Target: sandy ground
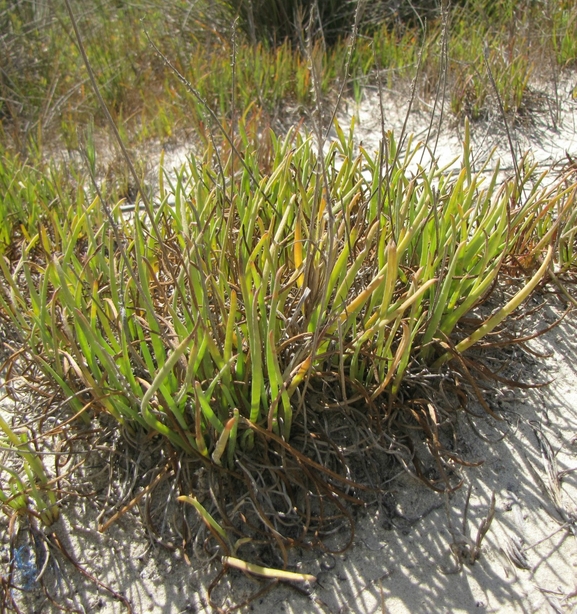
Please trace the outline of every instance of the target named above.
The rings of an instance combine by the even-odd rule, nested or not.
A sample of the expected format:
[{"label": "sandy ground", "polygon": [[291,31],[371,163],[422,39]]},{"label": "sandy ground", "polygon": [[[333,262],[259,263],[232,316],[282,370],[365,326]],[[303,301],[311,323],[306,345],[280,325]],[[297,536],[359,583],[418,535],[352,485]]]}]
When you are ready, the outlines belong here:
[{"label": "sandy ground", "polygon": [[[546,357],[538,357],[519,349],[507,354],[506,374],[533,383],[553,380],[547,387],[523,390],[500,387],[488,400],[505,418],[500,424],[489,418],[476,420],[475,425],[490,441],[505,437],[491,444],[478,438],[464,418],[459,425],[459,451],[470,460],[484,461],[481,466],[463,470],[465,485],[451,497],[433,493],[405,473],[391,484],[391,495],[359,514],[353,546],[341,555],[303,553],[299,570],[317,575],[317,584],[301,586],[300,591],[279,585],[249,605],[245,611],[298,613],[303,612],[413,613],[420,612],[577,612],[577,357],[574,340],[577,314],[569,314],[558,327],[530,343],[531,349]],[[104,533],[98,533],[94,503],[88,497],[66,507],[55,529],[60,541],[90,575],[107,585],[109,591],[82,575],[60,555],[47,562],[45,580],[58,601],[76,611],[109,613],[129,610],[109,590],[124,594],[135,612],[208,612],[207,591],[221,566],[216,562],[186,564],[180,554],[152,544],[136,512],[129,512]],[[15,576],[23,591],[12,590],[23,612],[56,612],[34,584],[39,565],[32,546],[21,551],[30,555],[29,573],[23,560]],[[239,603],[266,585],[234,571],[223,578],[212,595],[216,602],[229,605]],[[543,309],[534,325],[544,328],[561,314],[562,304]],[[488,518],[493,493],[495,497],[494,517],[477,553],[474,546],[482,524]],[[6,535],[1,557],[3,572],[9,560]],[[337,548],[347,536],[336,536],[330,545]],[[532,300],[539,303],[552,298],[541,296]]]},{"label": "sandy ground", "polygon": [[[295,588],[280,584],[253,600],[241,610],[267,613],[338,612],[372,613],[489,612],[577,612],[577,343],[575,339],[577,313],[569,313],[557,327],[528,343],[529,352],[519,346],[490,358],[507,375],[528,383],[552,382],[544,388],[520,389],[501,385],[487,395],[490,404],[504,419],[499,423],[490,418],[475,419],[474,426],[485,438],[481,439],[464,417],[458,424],[459,450],[468,460],[483,461],[480,466],[463,469],[464,486],[451,496],[435,494],[403,472],[391,484],[391,492],[374,505],[357,513],[357,525],[352,547],[342,554],[294,553],[300,571],[317,576],[317,582]],[[217,560],[185,560],[178,550],[166,548],[154,540],[140,520],[146,509],[134,507],[102,534],[97,531],[98,506],[91,495],[64,501],[62,517],[53,528],[61,544],[85,572],[54,550],[33,542],[33,532],[22,530],[17,537],[18,555],[11,559],[6,519],[1,519],[0,575],[5,577],[12,562],[17,587],[9,591],[22,612],[58,612],[42,590],[38,575],[59,604],[77,612],[147,612],[172,613],[209,611],[207,591],[222,567]],[[544,112],[528,126],[514,128],[515,145],[522,152],[530,148],[537,163],[550,168],[569,154],[577,155],[577,103],[570,97],[570,79],[561,95],[559,117]],[[232,570],[219,581],[211,596],[225,608],[238,604],[267,586],[264,582]],[[377,148],[380,129],[376,92],[368,92],[362,104],[340,117],[343,124],[354,112],[360,119],[357,136],[368,149]],[[532,315],[533,330],[544,329],[564,312],[566,304],[551,292],[531,298],[531,306],[546,305]],[[481,154],[496,144],[507,169],[509,150],[497,119],[491,131],[486,124],[476,125],[472,141]],[[449,126],[438,135],[436,155],[448,162],[460,148],[460,129]],[[408,123],[408,130],[424,138],[430,118],[426,104],[417,103]],[[385,127],[399,131],[403,106],[388,93],[394,112]],[[105,471],[92,484],[104,490],[109,476]],[[336,534],[331,545],[338,548],[347,537]]]}]

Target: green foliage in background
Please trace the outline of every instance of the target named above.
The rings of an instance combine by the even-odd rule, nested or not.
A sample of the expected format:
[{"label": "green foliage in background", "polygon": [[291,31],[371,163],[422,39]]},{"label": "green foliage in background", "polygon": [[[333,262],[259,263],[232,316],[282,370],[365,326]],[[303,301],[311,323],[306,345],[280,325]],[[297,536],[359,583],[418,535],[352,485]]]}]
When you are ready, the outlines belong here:
[{"label": "green foliage in background", "polygon": [[[344,2],[333,13],[332,1],[320,2],[321,22],[317,19],[309,32],[306,18],[298,34],[286,35],[283,29],[295,27],[296,20],[284,18],[300,4],[270,2],[171,2],[168,6],[155,0],[124,3],[103,1],[88,5],[80,2],[73,4],[104,98],[114,118],[133,144],[153,139],[165,140],[191,129],[201,129],[208,122],[204,108],[178,86],[176,80],[150,46],[145,32],[221,117],[231,116],[233,82],[237,114],[256,107],[274,118],[285,106],[311,108],[311,66],[306,41],[310,35],[322,54],[322,95],[328,97],[343,79],[356,2]],[[414,78],[421,54],[421,78],[418,85],[426,97],[434,95],[443,73],[441,57],[443,20],[448,24],[448,81],[454,113],[475,119],[482,116],[495,101],[487,70],[491,70],[508,113],[520,110],[527,95],[528,81],[537,68],[556,71],[573,64],[577,57],[577,9],[573,3],[559,0],[544,3],[472,1],[452,4],[444,19],[431,2],[412,3],[416,10],[405,10],[405,4],[367,2],[347,78],[349,90],[374,80],[375,69],[384,71],[388,87],[400,78]],[[79,135],[87,125],[103,126],[103,116],[90,89],[62,4],[56,1],[49,12],[44,4],[2,0],[0,4],[0,50],[4,60],[0,80],[0,141],[22,153],[32,146],[42,149],[44,140],[72,150],[79,148]],[[250,34],[246,16],[251,6],[258,37]],[[233,33],[232,19],[239,11],[242,18]],[[327,32],[336,32],[327,46],[322,23]],[[305,16],[311,2],[303,2]],[[484,44],[489,48],[486,65]]]}]

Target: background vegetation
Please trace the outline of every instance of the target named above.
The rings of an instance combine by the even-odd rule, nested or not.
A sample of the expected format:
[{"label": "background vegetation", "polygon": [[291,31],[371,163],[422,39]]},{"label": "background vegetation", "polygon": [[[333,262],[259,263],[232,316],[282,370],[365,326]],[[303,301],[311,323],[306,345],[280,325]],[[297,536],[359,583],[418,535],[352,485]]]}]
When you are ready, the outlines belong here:
[{"label": "background vegetation", "polygon": [[[153,0],[134,2],[100,2],[73,4],[101,92],[124,137],[134,145],[148,139],[167,139],[202,129],[207,120],[205,109],[186,91],[150,45],[147,34],[220,117],[230,116],[233,100],[239,117],[249,109],[261,109],[267,118],[275,118],[281,109],[307,107],[311,102],[311,67],[305,31],[311,29],[320,64],[320,89],[326,97],[343,78],[356,2],[339,3],[338,11],[327,1],[319,2],[319,11],[310,11],[311,2],[178,2],[164,3]],[[487,76],[484,45],[488,45],[488,61],[508,111],[519,111],[526,97],[529,75],[553,74],[575,62],[577,22],[575,4],[565,0],[533,1],[470,1],[446,7],[444,19],[437,3],[422,2],[427,11],[415,14],[405,3],[367,1],[360,22],[360,35],[353,52],[345,88],[350,93],[375,80],[376,70],[382,71],[389,86],[399,78],[414,77],[421,54],[419,89],[426,95],[434,94],[443,70],[441,32],[449,25],[447,76],[455,113],[476,119],[486,112],[492,89]],[[87,126],[102,127],[103,115],[92,92],[62,2],[47,3],[4,0],[0,5],[0,46],[4,60],[0,80],[0,114],[4,142],[24,154],[46,145],[76,149]],[[233,37],[233,21],[238,8],[241,14]],[[327,28],[320,29],[319,14]],[[253,29],[247,15],[252,10]],[[233,89],[233,63],[236,71]],[[326,20],[328,14],[338,21]]]}]

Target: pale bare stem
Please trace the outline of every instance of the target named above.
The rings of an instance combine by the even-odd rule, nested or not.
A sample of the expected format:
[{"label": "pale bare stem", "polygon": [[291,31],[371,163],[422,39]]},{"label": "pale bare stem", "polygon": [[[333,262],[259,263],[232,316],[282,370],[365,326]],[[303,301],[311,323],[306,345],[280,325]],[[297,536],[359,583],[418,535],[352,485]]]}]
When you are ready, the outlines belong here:
[{"label": "pale bare stem", "polygon": [[[381,139],[379,145],[379,178],[378,189],[379,217],[382,212],[382,208],[384,203],[383,190],[383,165],[384,167],[384,176],[389,177],[389,156],[388,139],[386,138],[385,121],[385,114],[383,96],[383,91],[380,66],[377,63],[377,80],[379,104],[380,123],[381,133]],[[379,236],[381,231],[379,229]]]},{"label": "pale bare stem", "polygon": [[503,120],[506,132],[516,178],[517,190],[520,197],[524,190],[524,189],[520,171],[517,159],[517,155],[513,141],[502,99],[500,94],[489,63],[489,47],[485,41],[484,48],[484,61],[489,78],[496,97],[498,102],[499,109]]},{"label": "pale bare stem", "polygon": [[256,48],[257,43],[256,32],[254,18],[253,4],[253,0],[248,0],[248,6],[247,15],[249,27],[249,31],[252,45]]},{"label": "pale bare stem", "polygon": [[495,512],[495,492],[492,493],[488,511],[486,516],[481,522],[474,541],[469,535],[468,522],[468,513],[472,489],[472,485],[470,484],[466,495],[465,506],[463,514],[462,528],[460,532],[455,531],[452,527],[450,512],[448,495],[445,496],[446,507],[448,523],[448,528],[453,538],[450,549],[456,563],[454,569],[441,569],[444,574],[455,574],[460,572],[464,563],[472,565],[478,560],[481,554],[481,546],[483,540],[490,528]]},{"label": "pale bare stem", "polygon": [[470,553],[470,562],[473,563],[478,559],[481,553],[481,545],[484,538],[489,530],[495,514],[495,508],[496,502],[495,491],[493,491],[491,497],[489,508],[487,515],[482,521],[478,530],[475,542]]},{"label": "pale bare stem", "polygon": [[[407,3],[417,18],[419,22],[422,29],[425,30],[425,25],[419,12],[417,9],[410,0],[406,0]],[[444,1],[446,0],[441,0]]]},{"label": "pale bare stem", "polygon": [[111,128],[133,179],[144,204],[148,217],[156,235],[162,245],[161,235],[156,223],[152,205],[146,193],[141,184],[140,179],[130,156],[116,125],[102,96],[84,46],[82,38],[72,9],[69,0],[65,0],[65,4],[68,12],[75,35],[79,50],[88,73],[93,90],[97,98],[99,104]]},{"label": "pale bare stem", "polygon": [[[441,77],[438,81],[426,138],[424,142],[428,145],[433,129],[437,107],[439,105],[439,117],[435,135],[435,142],[431,151],[433,158],[435,157],[443,120],[447,85],[448,65],[449,15],[449,0],[443,0],[441,8],[442,23],[441,40],[440,60],[441,66]],[[421,165],[425,152],[424,147],[421,157]]]},{"label": "pale bare stem", "polygon": [[[577,301],[569,292],[566,286],[553,271],[551,267],[548,272],[550,277],[554,284],[558,287],[561,292],[573,307],[577,307]],[[539,258],[539,261],[542,261],[542,258]]]},{"label": "pale bare stem", "polygon": [[[409,99],[409,103],[405,115],[394,158],[388,167],[389,171],[385,179],[386,191],[386,197],[390,202],[390,187],[392,180],[392,174],[397,164],[406,134],[408,122],[412,109],[416,95],[422,60],[423,50],[422,46],[419,52],[415,76],[411,85],[411,93]],[[398,239],[397,234],[397,229],[391,216],[390,227],[393,240],[396,243]],[[426,44],[424,41],[423,46]]]},{"label": "pale bare stem", "polygon": [[[171,277],[178,292],[179,285],[176,281],[176,277],[170,264],[171,260],[168,253],[166,244],[155,218],[152,202],[145,191],[131,158],[115,123],[106,104],[103,99],[93,71],[75,18],[69,0],[64,1],[71,21],[80,53],[90,78],[91,84],[100,106],[112,130],[145,208],[148,219],[158,243],[163,259],[167,266],[167,272]],[[148,310],[152,318],[156,319],[155,310],[147,296],[142,290],[142,286],[138,283],[137,288],[144,299]],[[134,280],[133,272],[127,261],[126,254],[122,252],[123,261]],[[118,239],[115,227],[113,222],[112,227],[116,239]],[[105,213],[110,221],[109,212],[105,206]],[[99,200],[104,204],[104,198]],[[123,244],[118,240],[118,246]]]},{"label": "pale bare stem", "polygon": [[531,545],[525,546],[521,548],[521,552],[524,553],[534,548],[547,541],[559,533],[566,530],[571,528],[575,523],[570,522],[566,522],[550,533],[546,536],[536,542],[532,543]]},{"label": "pale bare stem", "polygon": [[[125,247],[125,242],[120,235],[117,223],[113,216],[109,206],[102,194],[97,182],[94,170],[88,160],[86,154],[84,154],[93,187],[98,197],[113,233],[115,241],[123,262],[140,295],[145,302],[150,316],[154,319],[160,329],[160,323],[154,308],[148,297],[148,293],[145,293],[141,284],[138,274],[134,269],[126,252]],[[124,285],[124,277],[121,275],[121,284]],[[123,305],[120,305],[121,309],[125,309]]]},{"label": "pale bare stem", "polygon": [[[231,63],[232,80],[231,91],[231,135],[230,140],[234,145],[235,139],[236,117],[236,41],[238,18],[237,16],[232,25],[232,40]],[[230,192],[230,201],[232,205],[234,195],[234,182],[235,170],[234,166],[235,156],[235,149],[231,149],[231,169]]]},{"label": "pale bare stem", "polygon": [[[547,101],[554,129],[558,131],[558,125],[561,119],[561,101],[559,89],[559,66],[556,57],[555,49],[553,48],[549,54],[550,65],[553,83],[555,102],[554,110],[552,107],[548,96]],[[551,3],[547,2],[544,9],[546,26],[550,31],[548,34],[552,40],[555,35],[554,26],[554,20],[551,9]]]},{"label": "pale bare stem", "polygon": [[327,131],[324,138],[326,140],[336,117],[350,73],[350,67],[359,32],[359,27],[362,16],[368,0],[358,0],[355,15],[353,26],[348,46],[344,72],[334,108],[329,125],[327,127]]},{"label": "pale bare stem", "polygon": [[[307,39],[305,48],[311,72],[314,100],[313,127],[317,140],[317,162],[322,178],[322,184],[317,181],[310,219],[309,236],[308,241],[310,248],[306,259],[304,272],[305,288],[309,288],[315,296],[322,296],[321,314],[325,313],[329,298],[325,290],[329,275],[336,259],[335,247],[335,222],[324,152],[323,116],[321,82],[323,54],[319,48],[315,49],[313,44],[314,38],[313,31],[315,14],[320,21],[320,15],[316,1],[311,9],[307,31]],[[323,190],[325,194],[326,214],[328,218],[328,241],[327,252],[324,256],[325,271],[322,288],[318,286],[310,289],[313,279],[317,282],[312,253],[314,246],[322,239],[318,234],[323,225],[318,222],[318,211],[323,198]],[[321,321],[314,332],[314,336],[311,345],[311,352],[315,353],[325,323]],[[307,378],[305,389],[309,386]],[[304,405],[301,398],[301,405],[304,410]],[[306,420],[306,411],[302,412]]]},{"label": "pale bare stem", "polygon": [[268,568],[249,563],[233,557],[225,557],[222,557],[223,564],[239,569],[258,576],[269,578],[275,578],[287,581],[312,582],[316,582],[316,577],[309,574],[303,574],[285,571],[284,570]]},{"label": "pale bare stem", "polygon": [[231,136],[214,111],[197,90],[178,70],[162,52],[152,40],[149,34],[145,30],[145,34],[150,44],[155,51],[186,88],[209,114],[215,123],[242,165],[247,172],[253,184],[267,202],[280,218],[280,213],[271,201],[269,196],[265,193],[256,179],[252,170],[246,163],[243,157],[234,143],[231,139]]}]

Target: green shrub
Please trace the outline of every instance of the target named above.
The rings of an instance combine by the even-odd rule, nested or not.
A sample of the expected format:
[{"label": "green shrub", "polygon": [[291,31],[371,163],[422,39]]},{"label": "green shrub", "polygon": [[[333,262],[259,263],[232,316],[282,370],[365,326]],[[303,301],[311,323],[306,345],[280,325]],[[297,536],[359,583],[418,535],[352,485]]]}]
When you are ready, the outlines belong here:
[{"label": "green shrub", "polygon": [[[402,389],[407,368],[449,361],[445,340],[452,338],[462,352],[494,329],[540,283],[553,259],[552,241],[574,210],[575,183],[543,188],[527,164],[520,182],[498,183],[498,167],[488,182],[471,170],[467,138],[460,173],[451,176],[433,164],[428,169],[414,165],[423,146],[410,141],[402,152],[392,135],[387,136],[385,160],[354,147],[337,125],[339,140],[330,146],[323,170],[310,137],[291,132],[281,141],[271,133],[272,150],[264,166],[257,135],[249,135],[241,124],[242,153],[208,150],[201,162],[191,159],[174,180],[162,179],[154,221],[138,214],[127,220],[119,204],[111,209],[97,199],[47,211],[36,232],[1,260],[0,310],[19,331],[28,358],[68,400],[70,409],[87,420],[105,411],[123,427],[156,433],[172,446],[241,481],[247,462],[264,463],[291,484],[286,457],[307,463],[300,441],[312,419],[306,391],[325,386],[325,396],[338,406],[351,407],[395,428],[388,411]],[[523,259],[528,276],[512,299],[469,335],[455,334],[463,318],[486,298],[510,258]],[[216,519],[195,500],[208,524],[223,522],[228,532],[230,519]],[[404,423],[412,415],[400,404],[394,413]],[[326,466],[329,482],[340,473]]]}]

